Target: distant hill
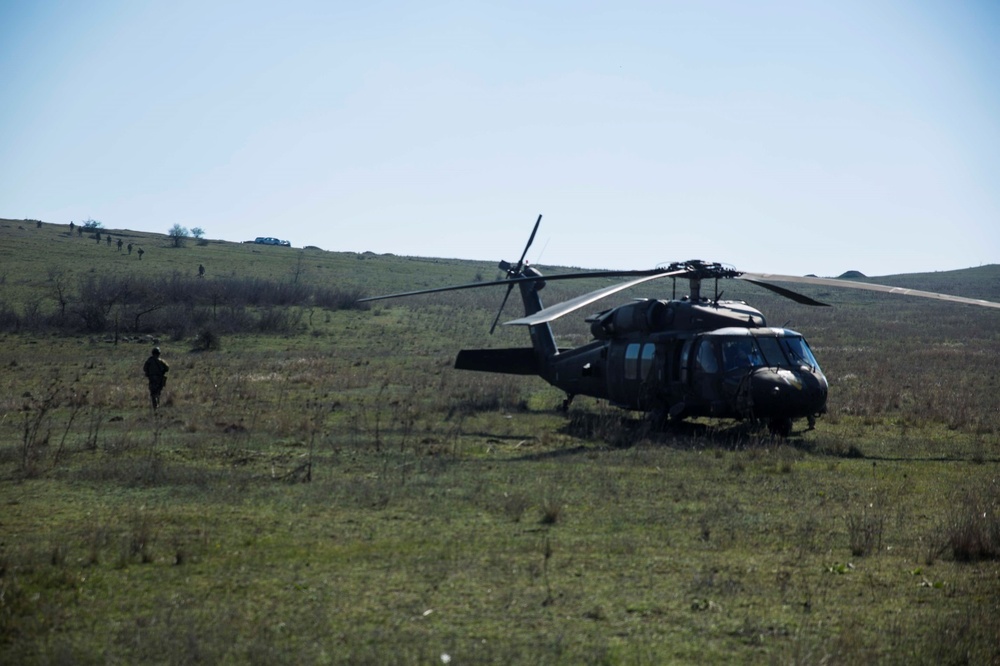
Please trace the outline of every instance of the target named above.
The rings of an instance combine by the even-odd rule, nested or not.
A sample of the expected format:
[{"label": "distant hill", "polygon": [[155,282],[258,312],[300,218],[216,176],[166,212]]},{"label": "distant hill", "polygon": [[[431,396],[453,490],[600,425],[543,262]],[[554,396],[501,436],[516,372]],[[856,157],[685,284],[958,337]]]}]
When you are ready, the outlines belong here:
[{"label": "distant hill", "polygon": [[866,278],[866,275],[859,271],[853,270],[849,270],[838,276],[838,279],[851,279]]},{"label": "distant hill", "polygon": [[929,291],[945,293],[1000,302],[1000,264],[989,264],[984,266],[946,271],[875,276],[858,280]]},{"label": "distant hill", "polygon": [[[82,281],[95,277],[117,276],[197,278],[199,266],[205,266],[205,281],[212,282],[226,278],[244,278],[279,283],[355,290],[368,295],[458,284],[501,277],[494,262],[350,252],[325,251],[315,247],[297,248],[258,245],[213,239],[187,240],[183,247],[175,248],[168,235],[124,229],[103,229],[100,243],[90,234],[70,233],[68,225],[27,220],[0,219],[0,303],[22,312],[35,306],[46,312],[58,307],[59,291],[65,288],[75,292]],[[859,271],[847,271],[839,277],[991,300],[1000,300],[1000,264],[958,270],[874,277],[869,278]],[[546,289],[546,303],[552,303],[607,284],[608,280],[583,283],[550,283]],[[754,301],[766,296],[759,289],[730,282],[725,287],[727,297],[744,298]],[[635,290],[634,297],[668,296],[672,293],[671,285],[656,285]],[[544,273],[565,272],[565,267],[539,266]],[[118,251],[117,240],[122,239],[126,247]],[[852,298],[860,295],[846,293],[839,298]],[[135,249],[130,255],[127,246],[131,243]],[[146,250],[140,260],[137,249]]]}]

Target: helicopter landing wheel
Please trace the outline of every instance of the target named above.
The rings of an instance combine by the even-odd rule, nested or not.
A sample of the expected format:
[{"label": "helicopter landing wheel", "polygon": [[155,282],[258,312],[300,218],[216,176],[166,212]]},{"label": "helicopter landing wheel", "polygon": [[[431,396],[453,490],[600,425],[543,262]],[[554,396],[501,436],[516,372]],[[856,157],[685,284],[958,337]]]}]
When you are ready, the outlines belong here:
[{"label": "helicopter landing wheel", "polygon": [[771,418],[768,423],[768,428],[770,433],[775,436],[782,437],[788,437],[792,431],[792,418]]}]

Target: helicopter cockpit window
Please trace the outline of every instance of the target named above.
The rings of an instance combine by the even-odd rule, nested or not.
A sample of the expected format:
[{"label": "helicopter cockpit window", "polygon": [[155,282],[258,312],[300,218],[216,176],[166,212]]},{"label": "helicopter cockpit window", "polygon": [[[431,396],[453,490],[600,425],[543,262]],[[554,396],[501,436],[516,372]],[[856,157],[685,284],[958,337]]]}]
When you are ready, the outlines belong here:
[{"label": "helicopter cockpit window", "polygon": [[765,365],[764,358],[752,337],[741,337],[741,338],[722,340],[722,352],[724,364],[724,371],[728,372],[736,369],[756,367]]},{"label": "helicopter cockpit window", "polygon": [[777,367],[786,366],[788,362],[777,338],[767,337],[762,336],[754,338],[763,355],[765,365],[771,367]]},{"label": "helicopter cockpit window", "polygon": [[781,344],[789,358],[794,365],[804,365],[813,368],[819,368],[818,363],[812,353],[804,339],[800,337],[785,337],[780,339]]}]

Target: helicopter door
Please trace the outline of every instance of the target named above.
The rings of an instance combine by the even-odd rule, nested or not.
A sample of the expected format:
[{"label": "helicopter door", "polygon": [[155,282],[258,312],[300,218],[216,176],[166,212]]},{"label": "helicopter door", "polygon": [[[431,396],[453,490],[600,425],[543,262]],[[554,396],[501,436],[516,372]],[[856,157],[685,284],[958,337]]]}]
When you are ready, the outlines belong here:
[{"label": "helicopter door", "polygon": [[627,348],[625,344],[613,343],[609,347],[608,360],[607,385],[608,397],[612,402],[620,404],[626,392],[625,389],[627,370],[628,366],[625,359]]},{"label": "helicopter door", "polygon": [[640,387],[647,374],[651,374],[652,360],[655,353],[655,345],[646,345],[650,348],[647,358],[643,356],[643,345],[639,343],[629,343],[627,344],[613,344],[610,350],[608,362],[609,367],[617,369],[608,372],[608,392],[610,400],[615,403],[623,406],[636,407],[640,393]]},{"label": "helicopter door", "polygon": [[691,360],[690,384],[696,401],[708,405],[722,397],[720,381],[721,377],[718,350],[715,340],[709,337],[704,337],[697,340]]},{"label": "helicopter door", "polygon": [[657,355],[657,346],[653,343],[646,343],[642,345],[639,360],[639,377],[640,383],[638,399],[638,404],[641,409],[649,409],[659,401],[660,386],[663,373],[662,349]]},{"label": "helicopter door", "polygon": [[683,343],[678,345],[675,351],[674,364],[671,373],[672,380],[678,380],[684,384],[689,383],[690,376],[689,367],[689,362],[691,350],[695,340],[689,339],[683,341]]}]

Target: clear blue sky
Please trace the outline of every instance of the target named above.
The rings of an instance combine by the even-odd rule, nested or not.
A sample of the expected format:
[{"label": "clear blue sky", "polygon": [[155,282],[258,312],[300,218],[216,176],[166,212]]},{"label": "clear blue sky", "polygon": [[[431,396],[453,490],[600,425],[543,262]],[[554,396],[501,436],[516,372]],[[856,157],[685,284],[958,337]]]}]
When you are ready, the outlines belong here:
[{"label": "clear blue sky", "polygon": [[646,268],[661,262],[697,258],[726,262],[748,271],[832,275],[854,268],[870,275],[953,269],[1000,262],[1000,8],[996,2],[352,2],[187,2],[0,0],[0,216],[66,223],[93,217],[107,227],[166,232],[174,223],[205,229],[208,237],[239,241],[266,234],[325,249],[495,260],[517,258],[538,213],[546,215],[528,260],[585,267]]}]

